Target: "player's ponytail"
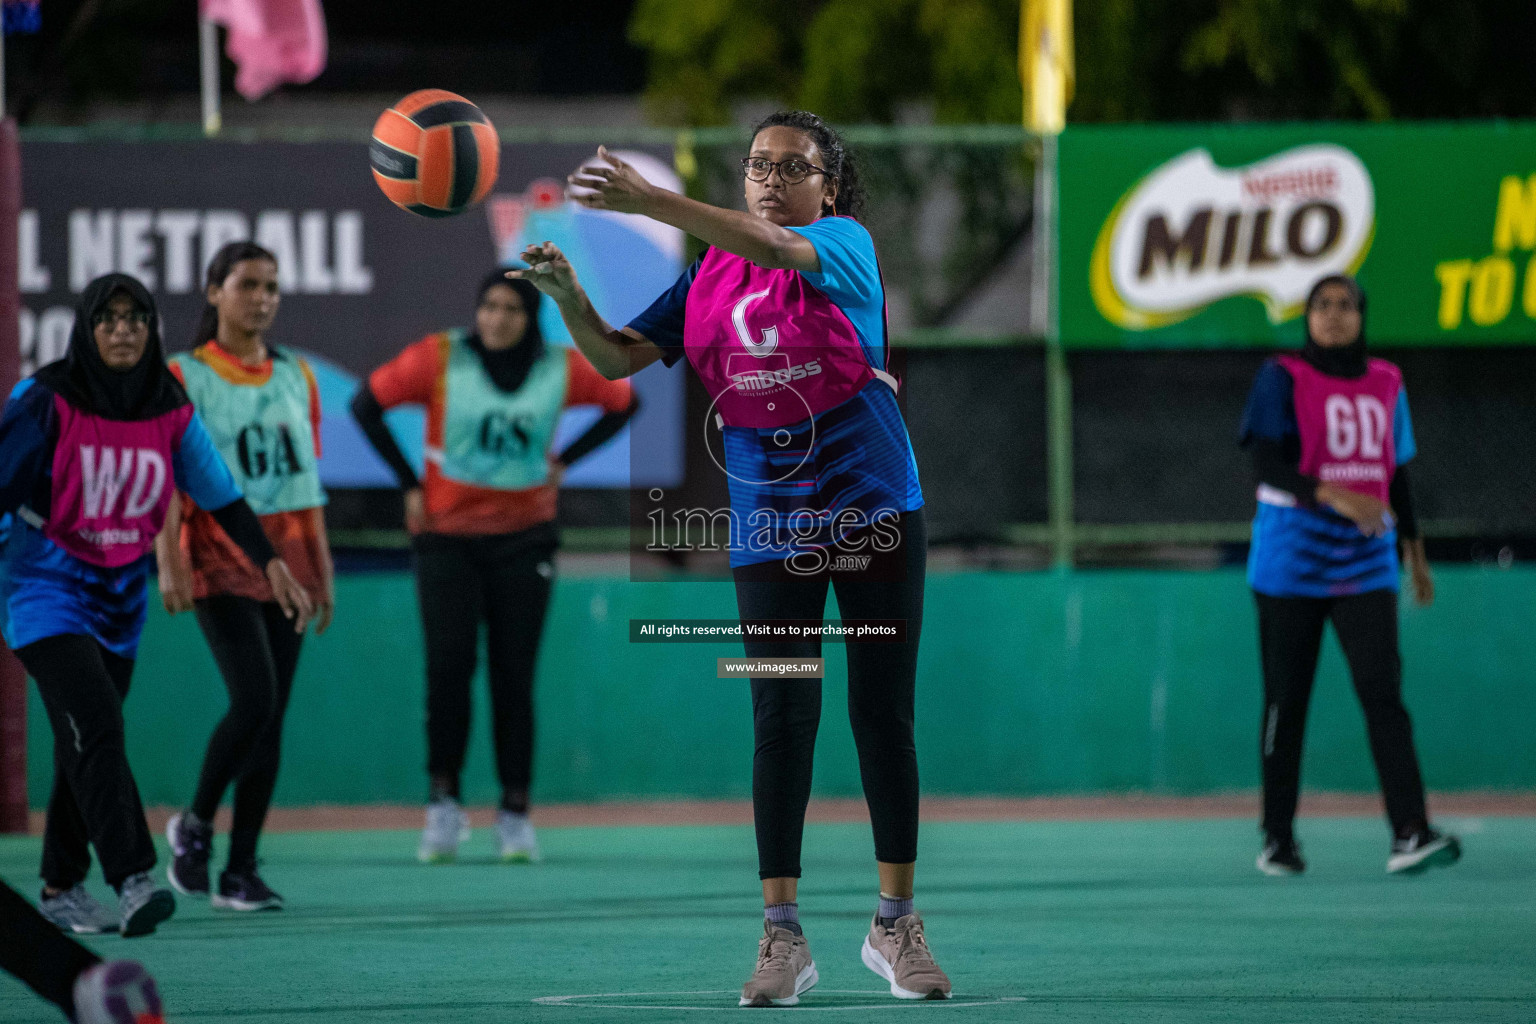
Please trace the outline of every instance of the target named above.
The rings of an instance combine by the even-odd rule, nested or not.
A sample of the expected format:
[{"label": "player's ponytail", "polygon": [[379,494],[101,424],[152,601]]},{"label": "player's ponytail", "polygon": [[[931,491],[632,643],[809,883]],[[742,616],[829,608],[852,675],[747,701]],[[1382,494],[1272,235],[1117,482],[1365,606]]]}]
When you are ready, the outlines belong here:
[{"label": "player's ponytail", "polygon": [[206,300],[206,288],[222,285],[237,264],[247,259],[264,259],[276,265],[277,261],[275,255],[264,247],[248,240],[228,243],[218,251],[208,265],[204,288],[205,302],[192,343],[194,347],[217,338],[219,324],[217,308]]},{"label": "player's ponytail", "polygon": [[797,110],[776,112],[763,119],[753,130],[753,138],[767,128],[780,126],[792,128],[805,133],[815,143],[827,169],[837,180],[837,193],[833,204],[823,213],[860,218],[865,204],[866,195],[855,159],[837,132],[817,115],[809,111]]}]

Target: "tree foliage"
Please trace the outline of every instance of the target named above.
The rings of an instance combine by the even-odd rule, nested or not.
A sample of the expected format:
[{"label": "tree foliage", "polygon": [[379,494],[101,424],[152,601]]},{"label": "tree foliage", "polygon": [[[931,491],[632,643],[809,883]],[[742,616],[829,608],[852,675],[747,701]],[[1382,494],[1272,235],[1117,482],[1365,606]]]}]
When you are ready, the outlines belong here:
[{"label": "tree foliage", "polygon": [[698,125],[729,122],[732,102],[742,99],[766,99],[812,109],[835,121],[891,121],[906,101],[932,101],[940,118],[951,122],[1016,120],[1022,99],[1017,77],[1018,4],[1012,0],[638,0],[630,24],[630,40],[648,52],[650,63],[647,97],[658,121]]},{"label": "tree foliage", "polygon": [[[1068,115],[1072,121],[1528,116],[1536,113],[1536,5],[1531,0],[1084,0],[1076,5],[1077,94]],[[930,102],[936,119],[944,122],[1012,121],[1021,115],[1016,66],[1019,4],[1006,0],[638,0],[630,24],[631,40],[650,54],[648,98],[659,121],[682,124],[725,123],[737,99],[764,99],[807,107],[841,122],[894,120],[905,102]]]}]

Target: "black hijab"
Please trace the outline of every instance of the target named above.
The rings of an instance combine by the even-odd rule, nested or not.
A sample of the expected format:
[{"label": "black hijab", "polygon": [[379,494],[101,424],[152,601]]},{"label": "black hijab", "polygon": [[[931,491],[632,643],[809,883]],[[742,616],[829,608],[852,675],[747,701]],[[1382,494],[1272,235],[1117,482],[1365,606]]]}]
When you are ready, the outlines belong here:
[{"label": "black hijab", "polygon": [[530,281],[506,278],[502,269],[490,273],[481,283],[477,293],[477,307],[491,288],[497,286],[509,286],[521,299],[528,318],[528,325],[521,341],[507,349],[489,350],[476,331],[469,335],[468,344],[479,357],[488,375],[498,390],[508,393],[515,392],[525,381],[533,365],[543,353],[544,345],[538,315],[542,294]]},{"label": "black hijab", "polygon": [[[155,303],[147,289],[132,276],[112,273],[88,283],[78,303],[65,357],[40,368],[33,377],[79,410],[111,419],[128,421],[149,419],[189,403],[186,394],[166,365]],[[125,371],[112,370],[102,359],[94,337],[94,320],[118,291],[130,296],[136,307],[149,315],[147,347],[137,364]]]},{"label": "black hijab", "polygon": [[1314,284],[1308,295],[1304,309],[1308,314],[1321,290],[1328,285],[1341,285],[1351,294],[1361,317],[1360,333],[1354,341],[1344,346],[1324,347],[1318,344],[1311,334],[1309,321],[1304,312],[1304,325],[1305,339],[1302,357],[1317,370],[1330,376],[1353,378],[1363,377],[1367,370],[1365,329],[1366,297],[1359,285],[1351,276],[1335,274],[1324,277]]}]

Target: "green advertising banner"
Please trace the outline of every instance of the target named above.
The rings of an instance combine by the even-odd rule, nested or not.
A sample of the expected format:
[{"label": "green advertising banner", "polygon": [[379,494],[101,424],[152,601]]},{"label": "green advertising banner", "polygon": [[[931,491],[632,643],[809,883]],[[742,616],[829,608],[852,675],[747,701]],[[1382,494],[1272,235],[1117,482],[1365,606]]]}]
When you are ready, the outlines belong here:
[{"label": "green advertising banner", "polygon": [[1256,126],[1070,127],[1059,140],[1059,322],[1063,344],[1076,347],[1242,347],[1300,343],[1302,304],[1312,283],[1327,273],[1355,273],[1370,297],[1368,333],[1374,343],[1398,345],[1533,344],[1536,336],[1536,122],[1390,125],[1306,124]]}]

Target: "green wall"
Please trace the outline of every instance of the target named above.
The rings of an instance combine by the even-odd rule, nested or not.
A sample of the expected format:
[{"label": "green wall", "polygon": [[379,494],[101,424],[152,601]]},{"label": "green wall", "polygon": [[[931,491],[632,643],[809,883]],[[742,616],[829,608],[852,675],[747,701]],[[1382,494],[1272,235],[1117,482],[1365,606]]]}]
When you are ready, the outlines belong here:
[{"label": "green wall", "polygon": [[[1260,712],[1254,611],[1240,570],[1208,572],[953,573],[930,576],[919,685],[918,742],[925,792],[940,794],[1043,794],[1136,791],[1194,794],[1256,787],[1256,737]],[[541,658],[536,799],[547,802],[658,796],[743,797],[750,793],[751,727],[746,684],[715,679],[715,657],[740,653],[729,645],[627,644],[628,618],[729,618],[735,611],[729,583],[629,583],[621,578],[568,576],[559,581]],[[422,655],[413,588],[406,574],[358,574],[340,579],[337,620],[328,635],[308,640],[288,720],[278,804],[413,802],[423,798]],[[1536,570],[1448,567],[1438,570],[1438,604],[1402,611],[1406,685],[1428,783],[1435,789],[1536,788],[1536,757],[1529,724],[1536,719]],[[206,739],[224,707],[224,690],[192,617],[169,618],[156,608],[150,619],[126,713],[131,760],[146,804],[182,804],[189,798]],[[1313,788],[1360,791],[1375,788],[1361,722],[1336,645],[1327,642],[1309,729],[1305,782]],[[821,795],[856,795],[860,786],[846,711],[843,652],[831,645],[815,782]],[[480,686],[465,795],[470,802],[491,802],[496,794]],[[30,750],[32,803],[43,804],[51,777],[50,732],[33,693]]]}]

